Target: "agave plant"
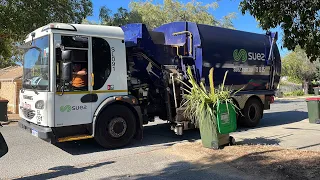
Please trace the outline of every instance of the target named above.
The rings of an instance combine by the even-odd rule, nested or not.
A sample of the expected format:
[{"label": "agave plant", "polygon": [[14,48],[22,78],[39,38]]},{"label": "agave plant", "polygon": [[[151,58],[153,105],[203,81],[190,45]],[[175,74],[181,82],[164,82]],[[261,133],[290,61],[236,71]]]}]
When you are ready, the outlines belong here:
[{"label": "agave plant", "polygon": [[195,125],[199,127],[200,123],[211,123],[216,131],[217,126],[216,113],[217,106],[218,106],[222,103],[229,103],[233,106],[238,109],[234,103],[231,97],[236,93],[241,90],[241,89],[234,93],[233,94],[231,89],[225,87],[225,82],[228,72],[227,70],[224,76],[223,83],[216,88],[214,86],[214,76],[213,78],[214,69],[212,68],[210,69],[209,78],[209,83],[210,87],[209,90],[206,88],[204,83],[202,81],[199,85],[194,78],[190,67],[188,66],[187,71],[189,85],[181,81],[188,89],[184,88],[187,93],[183,95],[182,107],[185,107],[184,116],[192,121]]}]

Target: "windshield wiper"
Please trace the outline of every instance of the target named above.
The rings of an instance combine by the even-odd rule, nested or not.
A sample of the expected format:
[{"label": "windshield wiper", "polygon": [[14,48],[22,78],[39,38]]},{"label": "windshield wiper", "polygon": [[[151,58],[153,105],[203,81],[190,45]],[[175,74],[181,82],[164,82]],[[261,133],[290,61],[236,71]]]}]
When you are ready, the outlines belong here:
[{"label": "windshield wiper", "polygon": [[30,85],[35,93],[38,95],[39,94],[36,88],[39,86],[37,84],[35,87],[32,85]]},{"label": "windshield wiper", "polygon": [[24,85],[27,80],[30,84],[29,84],[32,90],[38,95],[39,94],[36,88],[39,86],[37,84],[35,87],[31,84],[31,80],[29,79],[24,79],[23,82]]}]

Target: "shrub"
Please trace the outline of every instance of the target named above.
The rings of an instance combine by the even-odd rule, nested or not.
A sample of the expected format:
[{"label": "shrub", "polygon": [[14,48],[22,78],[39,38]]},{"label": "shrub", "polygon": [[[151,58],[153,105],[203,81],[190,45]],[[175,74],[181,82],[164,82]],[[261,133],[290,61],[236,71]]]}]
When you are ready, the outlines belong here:
[{"label": "shrub", "polygon": [[[184,115],[196,124],[201,123],[204,121],[208,121],[216,127],[217,122],[216,121],[216,106],[220,103],[229,103],[237,108],[230,97],[237,92],[233,93],[231,89],[226,88],[224,84],[225,82],[228,71],[226,71],[223,82],[219,87],[215,88],[214,85],[214,80],[213,75],[214,69],[212,68],[210,69],[209,78],[210,88],[208,91],[202,81],[199,85],[194,78],[190,66],[187,70],[190,85],[188,85],[182,81],[181,81],[189,89],[185,89],[186,93],[183,97],[182,107],[186,107],[186,110],[184,111]],[[242,89],[238,90],[239,91]]]},{"label": "shrub", "polygon": [[304,94],[305,93],[301,90],[295,90],[297,91],[288,92],[284,93],[284,96],[288,96],[286,97],[291,96],[303,96]]}]

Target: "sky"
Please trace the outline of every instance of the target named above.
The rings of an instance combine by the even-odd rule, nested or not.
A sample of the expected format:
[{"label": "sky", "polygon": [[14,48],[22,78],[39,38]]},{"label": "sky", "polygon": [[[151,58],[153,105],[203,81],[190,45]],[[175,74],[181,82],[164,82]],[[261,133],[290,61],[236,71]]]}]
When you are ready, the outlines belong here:
[{"label": "sky", "polygon": [[[235,28],[239,30],[257,33],[263,34],[266,33],[262,29],[258,27],[258,24],[254,17],[249,14],[242,15],[238,7],[241,0],[217,0],[219,6],[216,10],[211,10],[210,13],[212,13],[215,18],[220,19],[224,16],[231,12],[235,12],[237,17],[233,21]],[[93,16],[88,17],[88,20],[98,21],[99,9],[100,7],[105,5],[114,12],[116,12],[118,7],[122,7],[128,9],[129,4],[132,0],[92,0],[93,4]],[[277,43],[282,57],[289,51],[285,48],[281,49],[282,43],[282,35],[283,31],[279,28],[276,28],[271,31],[277,31],[279,36]],[[213,2],[212,0],[197,0],[205,4]],[[192,0],[177,0],[183,3],[189,2]],[[154,0],[155,3],[162,3],[164,0]]]}]

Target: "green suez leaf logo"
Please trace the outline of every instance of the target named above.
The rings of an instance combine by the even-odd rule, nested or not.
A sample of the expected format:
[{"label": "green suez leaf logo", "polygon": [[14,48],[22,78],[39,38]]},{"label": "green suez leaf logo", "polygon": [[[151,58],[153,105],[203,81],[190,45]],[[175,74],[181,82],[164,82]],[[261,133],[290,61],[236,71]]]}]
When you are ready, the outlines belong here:
[{"label": "green suez leaf logo", "polygon": [[68,105],[64,105],[66,106],[60,106],[60,111],[63,112],[68,112],[80,110],[84,110],[88,108],[87,107],[86,105],[74,106]]},{"label": "green suez leaf logo", "polygon": [[244,49],[239,49],[241,50],[235,49],[233,52],[233,56],[234,60],[238,62],[238,61],[242,60],[240,61],[245,62],[248,60],[252,60],[265,61],[265,55],[264,53],[260,53],[248,52]]}]

